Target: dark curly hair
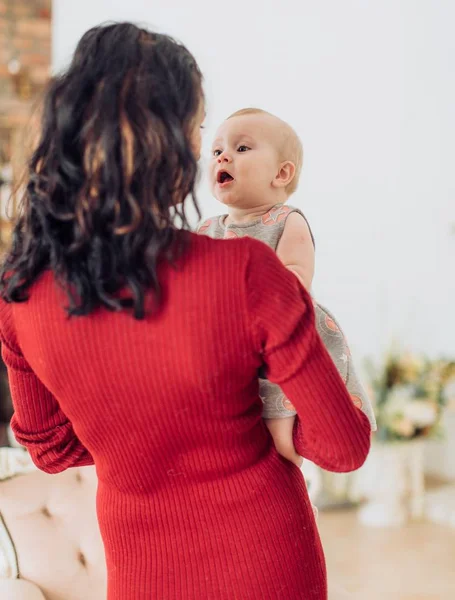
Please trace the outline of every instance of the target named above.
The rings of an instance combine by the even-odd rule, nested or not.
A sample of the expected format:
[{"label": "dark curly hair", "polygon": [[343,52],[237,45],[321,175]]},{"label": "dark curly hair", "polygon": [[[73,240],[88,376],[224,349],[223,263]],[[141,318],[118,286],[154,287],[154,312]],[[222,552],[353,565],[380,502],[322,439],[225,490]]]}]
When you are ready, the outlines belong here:
[{"label": "dark curly hair", "polygon": [[39,142],[29,162],[19,217],[14,229],[12,243],[0,270],[0,295],[8,302],[26,301],[32,284],[49,269],[68,295],[68,315],[88,315],[100,306],[112,310],[131,309],[137,319],[143,318],[145,294],[150,289],[159,302],[160,288],[157,272],[160,261],[166,260],[174,264],[186,243],[188,226],[184,201],[190,195],[199,214],[195,193],[197,158],[192,151],[191,136],[203,98],[201,73],[194,58],[186,48],[168,36],[147,31],[128,22],[94,27],[81,38],[67,72],[51,81],[45,96]]}]

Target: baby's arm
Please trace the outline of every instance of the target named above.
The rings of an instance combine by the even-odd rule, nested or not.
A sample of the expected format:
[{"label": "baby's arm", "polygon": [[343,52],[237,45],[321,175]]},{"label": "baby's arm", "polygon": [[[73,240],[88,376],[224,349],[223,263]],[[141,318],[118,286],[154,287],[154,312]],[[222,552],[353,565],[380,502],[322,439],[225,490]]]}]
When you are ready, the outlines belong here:
[{"label": "baby's arm", "polygon": [[315,253],[313,241],[309,227],[304,217],[297,212],[293,212],[287,218],[283,233],[277,248],[277,256],[288,269],[293,272],[308,291],[310,291],[314,274],[315,258]]}]

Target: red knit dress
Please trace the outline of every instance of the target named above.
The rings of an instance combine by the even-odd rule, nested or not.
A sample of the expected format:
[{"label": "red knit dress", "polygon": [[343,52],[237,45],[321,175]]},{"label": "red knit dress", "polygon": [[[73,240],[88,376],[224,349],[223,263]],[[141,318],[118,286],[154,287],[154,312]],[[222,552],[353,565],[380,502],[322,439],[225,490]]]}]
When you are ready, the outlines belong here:
[{"label": "red knit dress", "polygon": [[258,396],[258,368],[265,362],[269,379],[279,384],[300,413],[294,439],[299,453],[330,471],[356,470],[365,460],[370,444],[369,420],[353,405],[337,371],[314,330],[312,300],[266,245],[250,239],[222,241],[192,235],[190,248],[176,269],[163,264],[160,274],[164,298],[159,314],[138,322],[128,314],[100,310],[88,316],[68,319],[64,311],[65,298],[48,272],[32,287],[29,301],[20,305],[0,302],[0,329],[4,359],[7,364],[15,410],[12,425],[18,441],[27,447],[38,468],[54,474],[70,467],[96,464],[99,481],[97,507],[107,560],[109,600],[244,600],[284,599],[325,600],[327,595],[324,557],[306,488],[299,469],[278,456],[261,417],[262,404]]}]

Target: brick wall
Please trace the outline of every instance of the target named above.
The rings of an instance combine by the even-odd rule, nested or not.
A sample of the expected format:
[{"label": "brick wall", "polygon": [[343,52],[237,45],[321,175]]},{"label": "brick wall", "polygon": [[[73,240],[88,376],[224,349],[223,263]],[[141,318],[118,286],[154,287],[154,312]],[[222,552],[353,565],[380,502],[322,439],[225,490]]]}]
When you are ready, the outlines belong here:
[{"label": "brick wall", "polygon": [[[6,205],[11,193],[12,186],[21,174],[26,157],[24,131],[30,130],[30,117],[34,101],[50,77],[51,43],[51,0],[0,0],[0,251],[2,242],[7,241],[10,225],[6,217]],[[14,214],[15,205],[8,202]]]},{"label": "brick wall", "polygon": [[0,116],[6,114],[15,121],[22,119],[27,110],[30,100],[43,86],[49,78],[51,47],[51,0],[0,0]]}]

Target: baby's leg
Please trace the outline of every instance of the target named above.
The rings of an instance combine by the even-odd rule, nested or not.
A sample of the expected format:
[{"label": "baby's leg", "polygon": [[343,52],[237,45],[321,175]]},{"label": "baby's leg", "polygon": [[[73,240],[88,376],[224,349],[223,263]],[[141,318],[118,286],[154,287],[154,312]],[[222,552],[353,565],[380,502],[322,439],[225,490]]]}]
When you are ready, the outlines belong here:
[{"label": "baby's leg", "polygon": [[264,419],[265,423],[273,439],[276,450],[280,455],[296,465],[300,468],[303,463],[303,459],[295,450],[293,442],[293,429],[295,420],[295,416],[289,416],[291,417]]},{"label": "baby's leg", "polygon": [[332,313],[320,305],[315,302],[315,308],[316,326],[319,334],[341,376],[353,401],[365,414],[369,419],[372,431],[376,431],[376,423],[373,409],[369,399],[355,371],[351,353],[342,330],[339,324]]},{"label": "baby's leg", "polygon": [[[295,416],[289,416],[291,417],[264,419],[266,425],[272,436],[276,450],[283,457],[297,466],[301,469],[303,464],[303,459],[295,450],[293,442],[293,429],[295,420]],[[308,481],[305,477],[307,485],[309,485],[309,494],[311,500],[313,498],[312,491],[312,480]],[[318,516],[318,509],[312,504],[313,513],[316,520]]]},{"label": "baby's leg", "polygon": [[[270,382],[267,379],[259,378],[259,390],[260,396],[263,402],[263,415],[264,421],[270,432],[274,442],[277,452],[282,456],[296,465],[301,469],[304,462],[302,457],[296,451],[293,442],[293,431],[296,414],[296,412],[290,401],[285,397],[279,386]],[[309,490],[310,498],[314,499],[319,492],[319,475],[316,470],[314,474],[309,480],[305,475],[306,482]],[[315,517],[317,516],[317,509],[313,506]],[[304,468],[306,473],[307,465]]]},{"label": "baby's leg", "polygon": [[259,393],[264,406],[262,415],[271,434],[277,451],[282,456],[300,467],[303,461],[295,450],[293,442],[293,429],[295,420],[296,412],[292,404],[288,401],[279,387],[265,379],[259,378]]}]

